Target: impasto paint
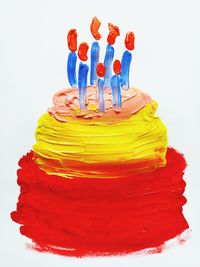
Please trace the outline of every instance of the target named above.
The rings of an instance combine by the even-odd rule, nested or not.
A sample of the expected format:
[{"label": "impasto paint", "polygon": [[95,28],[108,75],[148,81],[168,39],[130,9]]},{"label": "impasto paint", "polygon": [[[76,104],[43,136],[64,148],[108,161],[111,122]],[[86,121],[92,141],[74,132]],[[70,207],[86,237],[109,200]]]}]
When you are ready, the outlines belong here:
[{"label": "impasto paint", "polygon": [[[99,61],[100,47],[98,42],[96,41],[92,43],[90,59],[91,59],[90,74],[90,84],[92,85],[96,85],[97,81],[97,77],[96,68]],[[90,26],[90,29],[93,36],[96,40],[100,40],[102,36],[101,35],[99,32],[99,28],[101,24],[97,17],[94,17]]]},{"label": "impasto paint", "polygon": [[[167,164],[165,168],[160,168],[155,171],[141,174],[132,174],[132,169],[135,165],[126,166],[114,164],[100,164],[108,176],[112,173],[121,174],[121,178],[115,179],[103,179],[79,178],[79,172],[74,172],[74,179],[68,179],[61,177],[47,174],[39,169],[32,159],[32,152],[23,157],[19,163],[21,167],[18,171],[18,183],[21,188],[17,211],[12,213],[12,219],[21,225],[20,230],[22,234],[32,239],[35,249],[69,256],[106,255],[126,254],[147,248],[159,247],[167,240],[173,238],[187,229],[188,225],[182,213],[182,206],[187,202],[183,194],[185,186],[183,175],[186,164],[183,156],[170,147],[167,152]],[[99,173],[99,165],[87,164],[82,166],[82,171],[86,172],[92,169]]]},{"label": "impasto paint", "polygon": [[130,87],[129,82],[129,78],[130,66],[132,58],[132,54],[128,51],[125,51],[123,54],[121,62],[122,66],[121,67],[121,85],[123,89],[128,89]]},{"label": "impasto paint", "polygon": [[182,211],[186,199],[183,194],[186,184],[183,178],[186,162],[183,155],[174,149],[168,147],[167,129],[165,125],[156,114],[158,103],[147,94],[129,85],[130,66],[135,45],[135,36],[133,32],[127,32],[124,40],[125,50],[122,55],[121,61],[115,58],[115,52],[114,45],[120,33],[119,28],[111,23],[108,23],[107,45],[103,63],[99,62],[100,54],[100,43],[101,35],[99,31],[101,23],[95,16],[90,26],[91,33],[95,40],[91,46],[84,41],[78,44],[76,29],[71,29],[67,35],[67,41],[69,52],[67,63],[67,77],[71,88],[65,88],[55,93],[53,97],[53,105],[39,119],[35,135],[36,141],[31,151],[20,159],[17,182],[20,187],[20,193],[16,210],[11,215],[12,219],[20,225],[21,234],[31,239],[34,244],[30,246],[38,251],[55,253],[68,256],[124,255],[146,249],[150,251],[161,252],[165,242],[180,235],[189,227]]},{"label": "impasto paint", "polygon": [[90,77],[90,84],[92,85],[96,85],[97,79],[97,75],[96,71],[97,65],[99,61],[100,46],[99,46],[98,42],[93,42],[91,49],[91,60]]},{"label": "impasto paint", "polygon": [[81,109],[85,109],[86,97],[87,83],[88,67],[87,65],[82,63],[81,61],[79,65],[78,80],[79,95],[79,99],[80,107]]},{"label": "impasto paint", "polygon": [[77,56],[75,52],[76,52],[77,48],[77,33],[75,29],[69,30],[67,38],[68,46],[71,52],[70,52],[68,56],[67,67],[67,74],[70,85],[74,88],[78,87],[77,86],[76,69]]}]

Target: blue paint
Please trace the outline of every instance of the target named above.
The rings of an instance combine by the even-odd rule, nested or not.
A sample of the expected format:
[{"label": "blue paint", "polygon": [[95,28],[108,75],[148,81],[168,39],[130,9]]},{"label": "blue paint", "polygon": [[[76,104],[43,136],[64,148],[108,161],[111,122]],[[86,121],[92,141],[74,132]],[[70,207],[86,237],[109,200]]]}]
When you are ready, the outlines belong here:
[{"label": "blue paint", "polygon": [[68,80],[70,84],[72,87],[73,88],[77,88],[77,83],[76,72],[76,68],[77,56],[75,52],[70,52],[68,57],[67,66],[67,72]]},{"label": "blue paint", "polygon": [[112,74],[111,67],[114,56],[114,48],[110,45],[108,43],[106,50],[106,52],[104,60],[104,64],[106,68],[106,72],[104,78],[104,82],[105,84],[104,83],[105,88],[110,88],[111,86],[111,76]]},{"label": "blue paint", "polygon": [[99,110],[100,112],[104,112],[105,111],[104,100],[104,80],[100,79],[98,79],[98,98]]},{"label": "blue paint", "polygon": [[132,59],[132,55],[129,51],[125,51],[122,57],[121,64],[121,85],[123,89],[129,89],[129,78],[130,64]]},{"label": "blue paint", "polygon": [[80,107],[81,109],[85,109],[86,108],[85,104],[86,102],[86,98],[87,82],[87,77],[89,68],[88,65],[84,64],[81,61],[79,65],[78,76],[78,81],[79,97],[79,101]]},{"label": "blue paint", "polygon": [[114,107],[122,107],[122,101],[121,92],[120,79],[119,75],[113,75],[111,79],[112,94],[113,102]]},{"label": "blue paint", "polygon": [[97,79],[96,68],[99,62],[99,58],[100,48],[98,42],[93,42],[91,49],[91,52],[90,56],[91,60],[90,77],[90,84],[92,85],[96,85],[97,81]]}]

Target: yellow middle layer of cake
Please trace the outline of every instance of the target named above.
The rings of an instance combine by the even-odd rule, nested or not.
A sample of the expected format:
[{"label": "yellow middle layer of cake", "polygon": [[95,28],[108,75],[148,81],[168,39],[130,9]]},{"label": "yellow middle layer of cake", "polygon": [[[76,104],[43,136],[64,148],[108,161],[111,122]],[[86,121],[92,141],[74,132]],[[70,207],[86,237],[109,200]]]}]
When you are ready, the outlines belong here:
[{"label": "yellow middle layer of cake", "polygon": [[158,116],[155,116],[155,112],[157,108],[157,101],[153,101],[127,119],[112,123],[103,120],[103,117],[97,120],[93,119],[87,119],[67,117],[67,122],[63,123],[58,121],[47,113],[43,114],[39,120],[37,129],[36,130],[36,143],[33,147],[36,154],[36,161],[40,168],[48,172],[48,166],[45,166],[45,159],[56,160],[62,162],[62,160],[77,161],[88,163],[105,162],[114,162],[145,159],[159,158],[162,166],[165,164],[165,157],[167,146],[167,137],[166,128]]}]

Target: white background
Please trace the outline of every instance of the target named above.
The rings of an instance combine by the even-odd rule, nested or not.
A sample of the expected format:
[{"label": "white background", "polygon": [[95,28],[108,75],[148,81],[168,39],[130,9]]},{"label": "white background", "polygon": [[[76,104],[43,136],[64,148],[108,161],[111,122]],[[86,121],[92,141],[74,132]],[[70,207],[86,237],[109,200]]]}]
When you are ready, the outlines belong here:
[{"label": "white background", "polygon": [[[200,172],[199,163],[200,143],[199,139],[200,93],[199,73],[200,61],[199,1],[183,1],[128,0],[105,1],[45,0],[18,0],[14,1],[0,0],[0,20],[1,24],[0,43],[1,48],[0,71],[0,96],[1,119],[0,128],[1,153],[0,164],[1,178],[0,248],[0,267],[65,266],[107,266],[149,266],[155,267],[159,266],[194,267],[200,266],[200,217],[199,213],[200,195]],[[79,33],[79,41],[87,41],[90,45],[93,40],[89,30],[90,19],[96,15],[102,22],[101,33],[105,36],[101,43],[101,48],[105,43],[107,32],[107,22],[112,22],[120,27],[122,35],[115,46],[119,59],[124,49],[123,44],[123,37],[127,31],[134,30],[136,37],[136,47],[134,52],[131,73],[131,84],[142,89],[158,100],[159,106],[158,112],[168,127],[169,145],[176,148],[185,154],[188,164],[185,179],[187,183],[186,195],[188,202],[184,207],[184,213],[192,230],[190,239],[182,246],[173,247],[160,254],[145,256],[135,256],[75,259],[48,254],[39,253],[25,249],[26,238],[20,235],[18,230],[19,226],[11,221],[9,215],[15,208],[19,190],[16,181],[17,160],[30,149],[34,141],[34,133],[38,118],[52,104],[52,94],[66,86],[66,32],[73,27],[77,28]],[[103,60],[104,49],[101,56]]]}]

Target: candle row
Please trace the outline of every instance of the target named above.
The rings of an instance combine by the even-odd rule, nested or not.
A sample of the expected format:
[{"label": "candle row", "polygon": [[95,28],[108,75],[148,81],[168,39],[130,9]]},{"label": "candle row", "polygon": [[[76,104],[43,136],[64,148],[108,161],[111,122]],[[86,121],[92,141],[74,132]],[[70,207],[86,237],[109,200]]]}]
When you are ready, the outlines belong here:
[{"label": "candle row", "polygon": [[[122,105],[121,94],[121,89],[129,89],[129,74],[132,55],[130,51],[134,49],[134,32],[127,32],[125,39],[125,45],[127,49],[123,54],[121,62],[119,60],[115,60],[113,66],[114,71],[115,75],[112,76],[112,65],[114,57],[114,49],[113,45],[116,39],[120,34],[119,28],[110,23],[108,24],[109,32],[107,39],[108,45],[107,43],[106,51],[104,59],[104,64],[99,63],[100,47],[98,41],[101,37],[101,33],[100,35],[99,30],[101,23],[95,16],[92,21],[90,28],[92,34],[96,41],[92,43],[90,55],[91,64],[90,69],[90,85],[98,86],[99,104],[99,110],[103,112],[104,110],[104,88],[112,88],[113,104],[114,106],[121,107]],[[87,53],[89,48],[88,44],[84,42],[79,45],[78,52],[78,56],[81,61],[79,65],[78,76],[78,85],[77,82],[76,72],[77,56],[76,52],[77,48],[77,33],[75,29],[71,29],[68,33],[67,39],[70,52],[68,56],[67,67],[67,73],[69,82],[73,89],[78,87],[79,91],[79,103],[81,109],[85,109],[86,96],[87,84],[87,78],[89,69],[88,65],[84,63],[88,58]]]}]

